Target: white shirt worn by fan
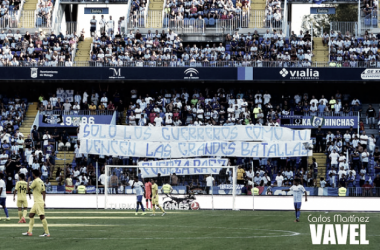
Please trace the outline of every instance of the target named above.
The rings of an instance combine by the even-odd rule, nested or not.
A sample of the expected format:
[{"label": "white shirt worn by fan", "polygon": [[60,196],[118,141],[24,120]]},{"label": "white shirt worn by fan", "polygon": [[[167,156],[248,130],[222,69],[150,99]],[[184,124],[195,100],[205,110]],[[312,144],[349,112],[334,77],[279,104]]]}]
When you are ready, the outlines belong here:
[{"label": "white shirt worn by fan", "polygon": [[208,187],[209,187],[213,186],[214,178],[210,176],[209,175],[206,179],[206,183]]}]

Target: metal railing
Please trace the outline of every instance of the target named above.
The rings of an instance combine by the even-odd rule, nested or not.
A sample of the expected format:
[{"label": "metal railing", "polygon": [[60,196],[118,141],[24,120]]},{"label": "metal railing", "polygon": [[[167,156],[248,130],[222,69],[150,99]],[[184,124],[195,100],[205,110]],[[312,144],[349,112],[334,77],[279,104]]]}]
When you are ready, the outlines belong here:
[{"label": "metal railing", "polygon": [[21,15],[19,23],[19,26],[25,28],[35,28],[36,18],[36,16],[35,11],[29,11],[23,10],[20,15]]},{"label": "metal railing", "polygon": [[331,22],[330,26],[332,30],[333,30],[336,32],[340,32],[343,34],[345,34],[347,31],[351,34],[356,34],[354,35],[358,36],[357,23],[358,22]]},{"label": "metal railing", "polygon": [[352,197],[380,197],[380,188],[378,187],[349,187],[348,186],[347,191],[348,189],[347,196]]},{"label": "metal railing", "polygon": [[1,29],[16,28],[18,27],[17,15],[15,11],[9,11],[8,14],[3,15],[5,16],[0,17],[0,27]]},{"label": "metal railing", "polygon": [[188,33],[193,33],[191,34],[198,33],[203,34],[205,30],[205,20],[201,19],[195,19],[175,20],[170,20],[167,15],[165,15],[163,21],[163,28],[167,28],[173,30],[177,32]]},{"label": "metal railing", "polygon": [[[38,115],[40,116],[48,114],[51,115],[70,115],[68,114],[75,115],[103,115],[107,116],[114,115],[114,111],[112,110],[72,110],[68,111],[60,110],[46,110],[42,111],[39,111],[37,116],[36,117],[37,120]],[[37,127],[38,127],[38,120],[37,122]],[[35,125],[36,125],[36,124],[32,124]]]},{"label": "metal railing", "polygon": [[361,17],[360,21],[361,27],[361,34],[364,34],[365,31],[370,29],[377,28],[378,26],[378,18],[377,14],[371,13],[364,17]]},{"label": "metal railing", "polygon": [[146,24],[146,18],[145,16],[147,11],[145,11],[142,13],[139,11],[135,11],[129,14],[128,26],[130,29],[141,28],[145,28]]},{"label": "metal railing", "polygon": [[236,29],[243,28],[248,28],[249,26],[249,12],[245,14],[241,13],[233,18],[234,19],[217,19],[216,22],[216,33],[228,33],[232,34]]},{"label": "metal railing", "polygon": [[[253,67],[294,68],[324,68],[328,67],[347,68],[376,68],[380,67],[372,66],[371,67],[370,62],[356,62],[346,65],[343,63],[337,63],[333,67],[330,62],[313,62],[309,65],[298,61],[288,61],[290,62],[282,61],[224,61],[192,62],[188,61],[184,62],[172,61],[133,61],[131,62],[123,61],[105,62],[95,61],[91,61],[87,62],[73,62],[72,67]],[[66,67],[64,62],[42,61],[44,60],[37,61],[33,59],[30,61],[19,61],[19,65],[15,66],[11,64],[11,61],[7,60],[3,62],[0,62],[0,67]]]},{"label": "metal railing", "polygon": [[146,22],[147,27],[154,29],[155,28],[163,28],[163,18],[162,11],[156,10],[149,10],[148,14],[147,23]]},{"label": "metal railing", "polygon": [[350,116],[357,116],[361,114],[360,112],[354,111],[345,112],[341,111],[337,112],[330,111],[318,112],[320,111],[312,112],[300,112],[299,114],[294,112],[295,111],[290,111],[288,116],[286,115],[281,118],[289,118],[299,116],[307,116],[316,115],[326,117],[331,117]]},{"label": "metal railing", "polygon": [[252,27],[249,28],[264,28],[265,26],[265,19],[266,21],[265,11],[263,10],[250,10],[249,15],[250,22],[252,26]]}]

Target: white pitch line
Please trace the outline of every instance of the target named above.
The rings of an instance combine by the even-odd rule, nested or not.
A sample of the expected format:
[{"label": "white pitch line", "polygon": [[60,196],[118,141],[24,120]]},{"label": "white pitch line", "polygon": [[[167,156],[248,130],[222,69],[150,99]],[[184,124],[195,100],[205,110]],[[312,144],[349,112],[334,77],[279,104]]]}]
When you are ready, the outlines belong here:
[{"label": "white pitch line", "polygon": [[[110,225],[92,224],[50,224],[47,226],[52,227],[115,227],[115,225]],[[21,224],[0,224],[0,228],[7,227],[7,228],[12,227],[28,227],[29,224],[27,223],[23,223]],[[36,224],[35,222],[34,227],[41,227],[44,225],[40,224]]]},{"label": "white pitch line", "polygon": [[[77,212],[71,212],[73,211],[68,212],[62,211],[64,212],[53,211],[55,212],[50,212],[45,210],[45,211],[47,215],[50,214],[54,213],[61,214],[68,214],[72,213],[79,214],[133,214],[136,212],[134,211],[123,211],[105,212],[101,212],[97,211],[91,212],[84,211],[84,212],[79,211]],[[167,211],[166,213],[186,213],[192,213],[196,214],[196,211],[192,212],[173,212]],[[152,210],[148,210],[147,213],[153,212],[152,211]],[[140,211],[139,213],[141,213]]]},{"label": "white pitch line", "polygon": [[138,219],[147,218],[146,216],[150,216],[148,215],[143,215],[143,216],[139,214],[140,215],[138,215],[134,217],[113,217],[99,216],[81,217],[83,216],[73,217],[75,216],[68,217],[64,216],[60,217],[54,217],[46,216],[47,219],[78,219],[76,220],[83,219]]}]

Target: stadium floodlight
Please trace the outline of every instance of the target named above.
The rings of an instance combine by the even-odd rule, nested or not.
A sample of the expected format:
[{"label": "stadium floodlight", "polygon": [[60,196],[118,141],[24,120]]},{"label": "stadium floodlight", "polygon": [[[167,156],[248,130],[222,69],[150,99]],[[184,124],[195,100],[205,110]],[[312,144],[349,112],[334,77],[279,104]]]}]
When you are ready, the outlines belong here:
[{"label": "stadium floodlight", "polygon": [[[244,209],[244,205],[236,206],[235,198],[238,194],[240,204],[253,204],[245,199],[250,200],[254,198],[246,195],[240,197],[242,185],[237,185],[237,166],[145,166],[105,165],[105,181],[104,185],[105,209],[136,209],[136,191],[130,187],[133,185],[133,179],[136,175],[144,185],[153,178],[158,186],[159,202],[165,210],[177,210],[187,209],[191,210],[204,209],[227,209],[238,210],[237,208]],[[173,191],[169,194],[165,194],[161,192],[161,185],[168,183],[173,183],[174,180],[183,185],[177,186],[172,185]],[[250,205],[247,209],[253,209]],[[145,207],[145,198],[143,202]]]}]

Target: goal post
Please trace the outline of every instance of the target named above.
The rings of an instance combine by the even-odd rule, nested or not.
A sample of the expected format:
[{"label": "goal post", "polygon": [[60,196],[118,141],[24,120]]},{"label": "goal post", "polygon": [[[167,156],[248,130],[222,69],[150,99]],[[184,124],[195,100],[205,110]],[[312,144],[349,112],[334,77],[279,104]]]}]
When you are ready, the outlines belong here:
[{"label": "goal post", "polygon": [[[251,204],[248,209],[253,209],[253,204],[251,195],[245,195],[244,200],[241,200],[241,191],[242,185],[237,183],[237,166],[143,166],[109,165],[105,165],[105,183],[104,190],[105,204],[104,209],[135,209],[136,205],[136,198],[135,191],[131,188],[134,176],[138,177],[145,187],[146,182],[150,182],[153,178],[158,185],[159,203],[167,210],[186,210],[209,209],[229,209],[236,210],[245,208],[240,204]],[[164,194],[161,190],[162,185],[168,183],[172,185],[173,192],[169,194]],[[237,200],[236,200],[237,195],[240,206],[236,206]],[[146,205],[144,198],[143,205]]]}]

